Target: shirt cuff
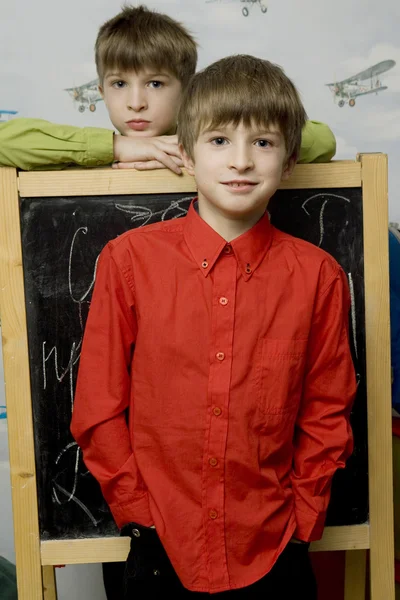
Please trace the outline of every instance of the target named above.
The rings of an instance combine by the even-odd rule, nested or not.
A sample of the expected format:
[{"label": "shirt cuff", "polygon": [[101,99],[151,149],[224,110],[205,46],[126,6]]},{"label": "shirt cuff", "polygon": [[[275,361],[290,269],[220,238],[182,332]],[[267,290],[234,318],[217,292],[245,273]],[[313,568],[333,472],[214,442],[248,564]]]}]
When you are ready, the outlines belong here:
[{"label": "shirt cuff", "polygon": [[143,495],[128,502],[122,504],[120,503],[113,503],[109,505],[111,511],[117,526],[120,529],[131,522],[137,523],[145,527],[151,527],[154,523],[150,511],[149,504],[148,493],[144,493]]},{"label": "shirt cuff", "polygon": [[296,521],[296,529],[293,534],[293,537],[306,542],[312,542],[321,539],[325,524],[326,516],[326,512],[319,513],[315,515],[310,515],[309,513],[305,513],[295,507]]},{"label": "shirt cuff", "polygon": [[113,140],[114,132],[111,130],[100,128],[87,127],[86,130],[87,152],[86,159],[86,166],[90,167],[110,165],[114,161]]}]

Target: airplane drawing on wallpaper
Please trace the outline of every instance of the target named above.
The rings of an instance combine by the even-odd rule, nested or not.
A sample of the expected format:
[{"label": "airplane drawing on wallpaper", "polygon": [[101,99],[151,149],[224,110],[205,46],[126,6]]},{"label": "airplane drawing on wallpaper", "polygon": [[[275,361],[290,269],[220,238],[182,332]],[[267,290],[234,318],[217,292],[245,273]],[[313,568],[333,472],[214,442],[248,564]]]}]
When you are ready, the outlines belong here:
[{"label": "airplane drawing on wallpaper", "polygon": [[97,102],[103,100],[98,87],[99,81],[96,79],[80,86],[65,89],[73,99],[76,104],[78,104],[78,110],[83,113],[87,108],[91,112],[95,112]]},{"label": "airplane drawing on wallpaper", "polygon": [[262,13],[266,13],[268,9],[264,0],[206,0],[206,3],[213,3],[217,2],[222,3],[227,2],[244,4],[242,11],[243,16],[247,17],[249,15],[251,7],[258,4]]},{"label": "airplane drawing on wallpaper", "polygon": [[[18,111],[10,110],[4,110],[0,109],[0,122],[4,122],[11,119],[14,115],[18,114]],[[2,118],[5,117],[7,118]]]},{"label": "airplane drawing on wallpaper", "polygon": [[397,63],[393,60],[385,60],[357,74],[342,81],[333,83],[326,84],[333,94],[335,103],[337,102],[338,106],[343,107],[346,103],[351,107],[355,106],[357,97],[374,93],[377,94],[388,89],[388,87],[382,84],[381,75],[393,68]]}]

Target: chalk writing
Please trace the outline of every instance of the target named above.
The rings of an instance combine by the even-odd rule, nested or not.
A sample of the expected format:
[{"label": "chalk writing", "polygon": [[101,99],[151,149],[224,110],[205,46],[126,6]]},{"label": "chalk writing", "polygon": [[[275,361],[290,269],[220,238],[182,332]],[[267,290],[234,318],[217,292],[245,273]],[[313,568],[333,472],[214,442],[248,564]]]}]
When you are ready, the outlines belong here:
[{"label": "chalk writing", "polygon": [[[116,203],[115,206],[117,209],[130,215],[131,215],[131,222],[142,222],[140,226],[146,225],[151,219],[159,217],[157,220],[163,221],[175,219],[186,215],[188,209],[183,206],[193,199],[193,197],[187,197],[177,200],[172,200],[167,208],[155,211],[150,207],[146,206],[132,205],[128,205]],[[174,214],[173,211],[177,211]]]},{"label": "chalk writing", "polygon": [[355,297],[353,279],[351,273],[348,273],[349,288],[350,292],[351,304],[351,318],[352,328],[353,342],[355,354],[356,358],[358,358],[357,342],[357,333],[356,314],[356,310]]},{"label": "chalk writing", "polygon": [[[318,246],[320,247],[323,243],[325,232],[324,218],[324,214],[326,206],[332,199],[341,200],[348,203],[351,201],[349,199],[343,196],[331,193],[319,193],[314,195],[309,198],[302,204],[302,208],[307,215],[311,216],[309,211],[306,207],[309,203],[314,201],[318,199],[325,199],[320,209],[319,218],[319,241]],[[325,200],[326,196],[328,198]]]}]

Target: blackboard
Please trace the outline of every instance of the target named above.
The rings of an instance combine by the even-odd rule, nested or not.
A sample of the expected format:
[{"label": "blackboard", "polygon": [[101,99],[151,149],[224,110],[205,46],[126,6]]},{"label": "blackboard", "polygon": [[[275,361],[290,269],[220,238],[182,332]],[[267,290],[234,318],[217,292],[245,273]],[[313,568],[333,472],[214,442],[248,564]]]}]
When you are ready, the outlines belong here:
[{"label": "blackboard", "polygon": [[[20,213],[30,366],[41,540],[70,538],[111,536],[117,534],[117,529],[96,482],[87,471],[79,451],[69,432],[69,426],[82,337],[93,285],[96,260],[106,242],[133,227],[139,227],[154,221],[183,217],[192,199],[186,194],[126,196],[20,198]],[[327,525],[345,525],[365,523],[368,518],[368,479],[363,249],[362,188],[326,189],[279,190],[271,201],[269,207],[272,223],[280,229],[314,243],[332,254],[342,266],[348,277],[352,298],[352,308],[350,316],[352,350],[359,384],[352,416],[352,424],[355,437],[355,450],[345,470],[335,475]]]}]

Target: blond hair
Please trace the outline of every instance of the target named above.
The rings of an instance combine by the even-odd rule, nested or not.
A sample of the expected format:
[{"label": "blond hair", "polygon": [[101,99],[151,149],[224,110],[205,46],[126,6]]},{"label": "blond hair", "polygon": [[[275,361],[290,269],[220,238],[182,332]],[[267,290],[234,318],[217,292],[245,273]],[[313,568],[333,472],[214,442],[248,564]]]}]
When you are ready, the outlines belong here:
[{"label": "blond hair", "polygon": [[125,6],[119,14],[102,25],[97,36],[95,47],[95,55],[96,67],[101,84],[106,72],[111,70],[130,71],[139,71],[145,68],[151,68],[168,72],[175,76],[185,87],[196,69],[197,57],[197,48],[196,43],[184,26],[166,15],[150,10],[142,5],[138,7]]},{"label": "blond hair", "polygon": [[201,132],[212,130],[231,123],[235,126],[242,122],[246,127],[254,124],[266,128],[272,125],[278,126],[284,138],[288,159],[297,159],[300,150],[302,130],[305,124],[307,116],[295,86],[280,67],[268,61],[247,55],[236,55],[221,59],[196,74],[191,80],[184,94],[178,118],[178,134],[179,140],[189,157],[193,160],[193,148]]}]

